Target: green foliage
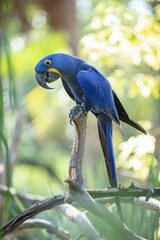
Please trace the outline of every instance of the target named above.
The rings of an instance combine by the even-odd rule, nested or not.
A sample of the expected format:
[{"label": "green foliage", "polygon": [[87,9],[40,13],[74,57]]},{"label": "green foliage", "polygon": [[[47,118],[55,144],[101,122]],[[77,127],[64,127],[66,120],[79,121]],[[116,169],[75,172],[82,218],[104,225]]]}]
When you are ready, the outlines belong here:
[{"label": "green foliage", "polygon": [[[138,120],[148,119],[152,121],[153,120],[149,118],[153,115],[149,115],[148,108],[145,110],[143,107],[146,101],[149,105],[153,98],[156,103],[159,98],[160,87],[159,80],[159,53],[158,34],[160,26],[156,19],[151,15],[146,16],[130,9],[129,6],[117,1],[112,1],[112,4],[101,1],[95,6],[95,14],[90,23],[86,28],[87,34],[81,38],[81,52],[84,58],[89,59],[92,63],[97,65],[109,79],[113,87],[122,100],[127,98],[126,109],[134,102],[139,109],[136,109],[133,114],[135,113],[134,119],[136,119],[137,113],[138,111]],[[139,110],[143,108],[144,111]]]},{"label": "green foliage", "polygon": [[[3,54],[5,58],[6,56],[7,68],[7,76],[8,84],[7,91],[6,91],[8,95],[6,100],[9,100],[9,107],[10,107],[14,108],[15,106],[16,99],[15,88],[14,78],[13,73],[11,59],[10,48],[8,40],[2,28],[0,28],[0,164],[1,166],[5,166],[3,171],[4,171],[4,173],[0,175],[0,182],[4,183],[4,180],[8,188],[11,184],[11,176],[10,157],[8,144],[8,140],[6,136],[5,129],[5,102],[6,98],[4,96],[6,95],[4,88],[5,84],[4,79],[2,79],[1,71],[2,69],[2,56]],[[4,203],[4,207],[3,211],[1,208],[1,218],[3,214],[3,212],[5,217],[7,217],[8,213],[8,206],[10,198],[10,196],[6,193],[4,197],[5,202]],[[0,219],[0,224],[2,221],[2,219]]]}]

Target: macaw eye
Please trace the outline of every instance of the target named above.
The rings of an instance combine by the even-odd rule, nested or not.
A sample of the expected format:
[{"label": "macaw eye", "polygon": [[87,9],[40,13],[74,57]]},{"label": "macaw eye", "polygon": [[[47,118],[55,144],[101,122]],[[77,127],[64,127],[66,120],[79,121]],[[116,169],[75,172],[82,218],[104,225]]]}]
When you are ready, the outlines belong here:
[{"label": "macaw eye", "polygon": [[47,60],[43,63],[46,63],[44,64],[48,66],[52,63],[51,62],[50,60]]}]

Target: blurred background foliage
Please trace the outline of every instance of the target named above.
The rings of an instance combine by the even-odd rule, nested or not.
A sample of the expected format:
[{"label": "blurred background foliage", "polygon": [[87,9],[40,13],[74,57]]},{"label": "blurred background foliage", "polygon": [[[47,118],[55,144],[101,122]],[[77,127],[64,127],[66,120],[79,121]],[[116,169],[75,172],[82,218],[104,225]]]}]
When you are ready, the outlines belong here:
[{"label": "blurred background foliage", "polygon": [[[124,136],[115,124],[113,138],[119,184],[129,186],[132,181],[139,186],[158,187],[160,182],[160,110],[160,9],[160,1],[154,0],[100,0],[60,0],[47,1],[37,0],[26,0],[0,1],[0,6],[0,136],[0,180],[3,184],[12,185],[18,192],[38,194],[48,197],[68,190],[64,180],[68,175],[68,167],[75,129],[70,125],[68,116],[71,109],[74,105],[65,92],[59,80],[53,84],[54,90],[48,91],[37,86],[34,75],[34,67],[41,58],[49,54],[57,52],[63,52],[79,56],[95,66],[107,76],[113,88],[121,100],[130,117],[140,123],[148,133],[146,137],[134,129],[122,123]],[[86,188],[104,188],[109,185],[102,153],[99,142],[95,117],[89,114],[88,119],[87,138],[83,166],[84,183]],[[122,204],[127,225],[135,232],[149,239],[159,239],[160,235],[158,228],[158,216],[146,210],[140,210],[136,207],[128,203]],[[16,158],[13,164],[11,160],[14,150],[10,150],[16,123],[19,113],[24,114],[25,118],[16,152]],[[42,218],[49,219],[65,229],[72,229],[70,233],[74,238],[79,231],[78,227],[73,229],[71,224],[57,212],[54,217],[49,212],[41,214]],[[10,201],[10,213],[5,212],[5,220],[24,208],[18,201],[16,206]],[[97,223],[94,217],[90,216],[102,235],[109,236],[114,233],[110,230],[106,230],[105,225]],[[33,237],[50,239],[50,235],[43,231],[38,230]]]}]

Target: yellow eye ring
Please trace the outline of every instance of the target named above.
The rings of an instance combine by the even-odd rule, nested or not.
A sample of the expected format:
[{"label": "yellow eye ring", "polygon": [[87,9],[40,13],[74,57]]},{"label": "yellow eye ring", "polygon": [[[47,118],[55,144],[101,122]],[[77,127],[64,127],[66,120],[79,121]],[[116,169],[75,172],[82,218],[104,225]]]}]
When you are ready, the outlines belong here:
[{"label": "yellow eye ring", "polygon": [[44,63],[46,64],[44,65],[50,66],[51,65],[51,61],[50,60],[46,60]]}]

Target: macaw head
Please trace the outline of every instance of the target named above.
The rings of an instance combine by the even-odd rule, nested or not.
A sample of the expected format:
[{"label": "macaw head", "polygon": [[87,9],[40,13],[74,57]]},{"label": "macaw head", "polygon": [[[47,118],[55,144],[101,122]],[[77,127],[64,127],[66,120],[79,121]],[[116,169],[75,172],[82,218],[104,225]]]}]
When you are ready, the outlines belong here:
[{"label": "macaw head", "polygon": [[35,76],[38,83],[38,84],[44,88],[48,89],[52,89],[45,83],[50,83],[55,81],[59,78],[62,77],[65,79],[69,79],[74,74],[75,70],[75,64],[73,59],[74,57],[67,54],[59,53],[55,53],[57,54],[52,54],[45,57],[38,62],[35,68]]}]

